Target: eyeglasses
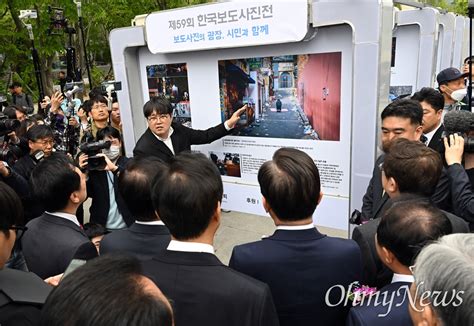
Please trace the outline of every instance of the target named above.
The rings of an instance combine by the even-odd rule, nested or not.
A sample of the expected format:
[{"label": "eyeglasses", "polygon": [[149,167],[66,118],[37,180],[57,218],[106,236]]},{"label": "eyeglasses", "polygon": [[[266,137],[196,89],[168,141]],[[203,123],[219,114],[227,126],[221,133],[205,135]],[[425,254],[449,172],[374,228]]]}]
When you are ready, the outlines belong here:
[{"label": "eyeglasses", "polygon": [[167,114],[162,114],[155,116],[156,115],[150,116],[146,119],[151,122],[158,121],[156,120],[164,121],[166,120],[171,116]]},{"label": "eyeglasses", "polygon": [[469,65],[473,62],[469,60],[464,63],[465,65]]},{"label": "eyeglasses", "polygon": [[24,234],[27,230],[28,228],[25,226],[12,226],[7,229],[11,230],[15,230],[16,234],[16,242],[20,242],[20,241]]}]

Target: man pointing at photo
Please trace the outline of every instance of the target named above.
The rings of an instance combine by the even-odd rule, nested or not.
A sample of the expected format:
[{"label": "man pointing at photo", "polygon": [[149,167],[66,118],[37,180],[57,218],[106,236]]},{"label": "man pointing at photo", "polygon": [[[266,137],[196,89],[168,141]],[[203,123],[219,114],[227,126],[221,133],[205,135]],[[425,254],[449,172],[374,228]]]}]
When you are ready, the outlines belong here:
[{"label": "man pointing at photo", "polygon": [[205,130],[195,130],[173,122],[173,108],[171,104],[167,99],[160,97],[152,97],[144,106],[143,111],[144,115],[148,122],[148,128],[138,141],[133,152],[135,157],[147,157],[152,156],[157,157],[165,162],[169,162],[171,158],[181,152],[186,151],[191,149],[191,145],[206,144],[210,143],[228,134],[228,131],[234,128],[241,115],[246,109],[246,105],[238,110],[227,120],[223,123]]}]

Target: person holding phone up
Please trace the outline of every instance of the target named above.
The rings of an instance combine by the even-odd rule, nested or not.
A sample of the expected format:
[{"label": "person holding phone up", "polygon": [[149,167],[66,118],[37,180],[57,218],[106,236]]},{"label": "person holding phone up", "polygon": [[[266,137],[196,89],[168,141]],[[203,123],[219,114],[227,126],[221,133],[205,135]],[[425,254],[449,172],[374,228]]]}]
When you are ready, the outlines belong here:
[{"label": "person holding phone up", "polygon": [[110,148],[101,150],[103,152],[94,156],[94,162],[89,161],[93,158],[83,153],[79,157],[79,165],[81,169],[86,169],[88,176],[87,183],[88,197],[92,198],[92,203],[90,209],[90,222],[105,226],[107,230],[112,231],[126,228],[134,222],[134,220],[118,190],[118,176],[120,171],[124,169],[129,159],[121,155],[122,143],[120,132],[111,126],[107,126],[97,132],[97,141],[101,140],[110,141]]}]

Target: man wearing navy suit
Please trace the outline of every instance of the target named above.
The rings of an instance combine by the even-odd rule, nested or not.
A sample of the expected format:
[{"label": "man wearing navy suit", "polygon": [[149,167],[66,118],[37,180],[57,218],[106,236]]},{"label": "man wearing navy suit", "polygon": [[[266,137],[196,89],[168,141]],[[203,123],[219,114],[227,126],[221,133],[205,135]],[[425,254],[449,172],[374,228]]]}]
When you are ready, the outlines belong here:
[{"label": "man wearing navy suit", "polygon": [[151,199],[151,184],[155,177],[161,172],[164,167],[163,163],[157,159],[138,159],[134,158],[129,161],[125,169],[120,174],[118,181],[118,186],[120,193],[132,215],[136,220],[128,229],[118,230],[108,234],[101,240],[100,250],[101,254],[113,252],[118,252],[131,254],[141,259],[151,258],[161,250],[166,249],[170,241],[170,234],[167,228],[156,214]]},{"label": "man wearing navy suit", "polygon": [[409,294],[410,285],[414,280],[409,267],[412,266],[417,255],[424,246],[446,234],[451,233],[451,225],[447,217],[438,209],[429,203],[416,200],[403,200],[394,203],[381,219],[377,229],[376,242],[377,253],[381,260],[393,273],[392,281],[369,298],[365,297],[358,305],[351,309],[345,326],[377,325],[398,326],[412,325],[408,309],[410,303]]},{"label": "man wearing navy suit", "polygon": [[175,157],[154,182],[152,193],[153,202],[158,214],[170,231],[172,239],[167,248],[143,264],[145,275],[152,279],[167,297],[173,301],[174,319],[176,326],[198,325],[215,326],[269,326],[278,325],[278,320],[269,287],[261,282],[231,269],[221,263],[214,253],[213,241],[221,219],[220,205],[223,193],[223,187],[220,173],[214,163],[202,154],[182,153]]},{"label": "man wearing navy suit", "polygon": [[311,325],[340,325],[344,323],[349,307],[345,307],[343,302],[338,304],[340,294],[330,290],[334,286],[342,286],[346,289],[361,277],[361,262],[360,251],[355,241],[329,237],[320,233],[313,224],[312,216],[321,198],[319,172],[313,160],[304,152],[290,148],[282,148],[275,152],[272,160],[263,164],[258,173],[258,179],[263,197],[263,205],[273,220],[277,228],[273,235],[257,242],[236,246],[233,251],[229,266],[234,269],[269,284],[281,325],[286,326]]},{"label": "man wearing navy suit", "polygon": [[138,141],[133,151],[134,157],[156,157],[166,162],[170,162],[173,157],[179,153],[185,151],[190,151],[192,145],[213,143],[212,142],[227,135],[229,130],[233,129],[240,117],[246,110],[246,106],[239,109],[225,122],[205,130],[195,130],[173,122],[173,108],[171,104],[167,99],[160,97],[153,97],[143,106],[143,113],[148,122],[148,128]]}]

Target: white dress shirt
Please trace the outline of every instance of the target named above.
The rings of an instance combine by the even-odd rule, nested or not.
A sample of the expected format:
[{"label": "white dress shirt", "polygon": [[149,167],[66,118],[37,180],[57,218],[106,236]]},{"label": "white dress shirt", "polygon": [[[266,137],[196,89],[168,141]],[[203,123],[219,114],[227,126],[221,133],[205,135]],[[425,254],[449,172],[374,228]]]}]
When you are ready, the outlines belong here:
[{"label": "white dress shirt", "polygon": [[214,247],[211,245],[202,243],[192,242],[186,242],[175,240],[171,240],[167,248],[167,250],[173,251],[188,252],[202,252],[214,254]]},{"label": "white dress shirt", "polygon": [[75,215],[63,212],[50,212],[46,211],[45,213],[68,220],[74,223],[78,226],[81,227],[79,222],[78,221],[76,216]]},{"label": "white dress shirt", "polygon": [[161,141],[169,148],[173,155],[175,155],[175,154],[171,138],[172,133],[173,135],[174,130],[170,125],[168,136],[167,138],[162,138],[157,135],[153,133],[157,139]]},{"label": "white dress shirt", "polygon": [[149,222],[135,220],[136,225],[137,224],[146,225],[159,225],[163,226],[165,225],[161,220],[153,221],[147,221]]},{"label": "white dress shirt", "polygon": [[276,227],[277,230],[304,230],[316,228],[315,227],[313,223],[309,223],[311,224],[293,226],[281,225]]},{"label": "white dress shirt", "polygon": [[413,275],[400,274],[394,273],[392,279],[391,283],[400,282],[407,282],[412,283],[414,282],[414,278]]},{"label": "white dress shirt", "polygon": [[425,145],[426,143],[427,147],[434,135],[441,126],[443,124],[440,122],[438,126],[430,132],[426,134],[423,135],[425,136],[427,140],[426,139]]}]

